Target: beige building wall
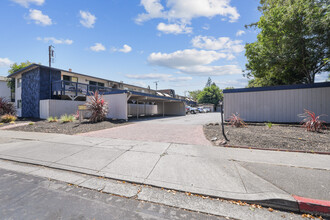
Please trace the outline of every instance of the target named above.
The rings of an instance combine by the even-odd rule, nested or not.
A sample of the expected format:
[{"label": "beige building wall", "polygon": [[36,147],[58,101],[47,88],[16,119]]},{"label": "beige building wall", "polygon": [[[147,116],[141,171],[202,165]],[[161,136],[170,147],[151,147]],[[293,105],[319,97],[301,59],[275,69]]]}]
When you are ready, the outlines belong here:
[{"label": "beige building wall", "polygon": [[232,113],[239,113],[242,119],[246,121],[265,122],[265,121],[294,123],[301,122],[302,118],[297,115],[303,113],[305,109],[315,112],[317,115],[326,114],[327,116],[320,118],[330,124],[330,87],[322,87],[320,88],[307,88],[301,89],[279,90],[265,91],[230,93],[224,93],[224,113],[225,119],[228,119]]},{"label": "beige building wall", "polygon": [[10,101],[11,99],[11,91],[9,87],[8,88],[6,78],[0,76],[0,97],[6,98],[6,99]]},{"label": "beige building wall", "polygon": [[126,93],[123,93],[119,94],[115,94],[103,95],[103,99],[108,103],[108,108],[109,108],[107,116],[107,118],[118,119],[122,119],[126,120],[128,119],[127,114],[127,95]]}]

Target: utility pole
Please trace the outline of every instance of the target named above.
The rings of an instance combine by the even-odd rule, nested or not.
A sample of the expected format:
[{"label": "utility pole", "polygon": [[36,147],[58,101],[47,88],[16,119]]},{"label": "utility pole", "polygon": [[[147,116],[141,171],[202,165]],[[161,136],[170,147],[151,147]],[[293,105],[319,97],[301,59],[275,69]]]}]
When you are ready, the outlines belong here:
[{"label": "utility pole", "polygon": [[160,81],[156,81],[154,82],[156,86],[156,92],[158,89],[158,82]]},{"label": "utility pole", "polygon": [[[54,52],[53,48],[55,48],[54,46],[50,45],[48,49],[49,49],[49,67],[51,67],[52,60],[54,57]],[[49,68],[49,82],[50,84],[49,91],[50,89],[49,94],[49,98],[52,98],[53,94],[52,93],[52,87],[53,87],[52,83],[51,68]]]},{"label": "utility pole", "polygon": [[53,48],[56,48],[54,46],[50,45],[48,49],[49,49],[49,67],[51,67],[52,60],[54,57],[54,52]]}]

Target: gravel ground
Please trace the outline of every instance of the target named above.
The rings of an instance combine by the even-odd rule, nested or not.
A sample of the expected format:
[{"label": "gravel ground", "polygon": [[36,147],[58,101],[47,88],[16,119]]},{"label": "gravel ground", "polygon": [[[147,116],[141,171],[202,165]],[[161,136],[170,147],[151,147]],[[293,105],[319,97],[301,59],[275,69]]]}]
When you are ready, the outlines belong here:
[{"label": "gravel ground", "polygon": [[[326,130],[321,133],[313,132],[307,132],[305,129],[298,126],[284,125],[273,125],[270,129],[266,126],[249,125],[244,128],[236,128],[225,124],[225,131],[228,138],[230,140],[226,145],[246,146],[251,147],[273,149],[295,150],[315,152],[330,152],[330,130]],[[204,133],[207,139],[211,141],[212,138],[217,137],[218,140],[223,140],[221,125],[210,124],[204,126]],[[216,146],[218,141],[211,142]]]},{"label": "gravel ground", "polygon": [[45,121],[38,121],[31,125],[22,126],[9,129],[7,130],[15,130],[20,131],[35,132],[56,133],[68,134],[71,135],[75,134],[88,132],[115,127],[128,124],[124,121],[105,121],[97,123],[91,123],[87,120],[84,120],[81,124],[77,121],[65,123],[57,122],[52,122],[52,123]]}]

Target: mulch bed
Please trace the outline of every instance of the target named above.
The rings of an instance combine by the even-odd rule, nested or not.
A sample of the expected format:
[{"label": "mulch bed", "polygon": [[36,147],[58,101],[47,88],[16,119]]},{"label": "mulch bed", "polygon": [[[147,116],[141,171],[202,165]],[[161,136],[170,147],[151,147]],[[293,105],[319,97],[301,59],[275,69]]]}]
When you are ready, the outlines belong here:
[{"label": "mulch bed", "polygon": [[330,130],[325,130],[321,132],[307,132],[305,129],[295,125],[273,125],[270,129],[265,125],[248,125],[247,127],[235,128],[225,124],[225,132],[227,137],[230,141],[226,143],[223,142],[224,138],[222,135],[221,125],[212,124],[204,125],[204,133],[206,137],[210,141],[216,137],[218,141],[212,141],[213,145],[225,146],[223,145],[240,146],[245,146],[253,148],[272,149],[276,150],[281,149],[291,151],[321,152],[330,153]]},{"label": "mulch bed", "polygon": [[45,120],[41,121],[34,122],[34,124],[32,125],[28,125],[7,129],[10,130],[34,132],[57,133],[73,135],[74,134],[83,133],[115,127],[124,125],[128,124],[128,122],[119,120],[113,121],[109,120],[101,122],[95,123],[91,123],[87,120],[83,120],[81,124],[79,121],[70,122],[66,123],[56,122],[51,122],[51,123]]}]

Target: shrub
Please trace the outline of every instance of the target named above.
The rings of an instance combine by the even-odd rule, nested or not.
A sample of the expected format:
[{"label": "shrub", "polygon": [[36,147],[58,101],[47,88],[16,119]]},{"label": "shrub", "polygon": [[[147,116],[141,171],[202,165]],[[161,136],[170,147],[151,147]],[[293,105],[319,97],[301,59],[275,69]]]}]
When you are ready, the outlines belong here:
[{"label": "shrub", "polygon": [[79,120],[79,109],[74,116],[75,118],[75,120]]},{"label": "shrub", "polygon": [[242,120],[244,119],[241,119],[238,113],[234,114],[233,112],[232,116],[229,117],[229,123],[231,124],[232,128],[233,126],[238,127],[246,127],[246,125],[244,121]]},{"label": "shrub", "polygon": [[69,115],[65,114],[66,115],[62,115],[60,119],[62,123],[64,123],[73,122],[75,119],[73,115]]},{"label": "shrub", "polygon": [[2,116],[0,121],[4,123],[11,123],[16,121],[17,119],[17,117],[13,115],[7,114],[6,114]]},{"label": "shrub", "polygon": [[2,97],[0,97],[0,115],[10,114],[11,115],[15,115],[16,113],[14,105],[11,103],[6,99]]},{"label": "shrub", "polygon": [[47,118],[47,121],[50,123],[54,122],[58,122],[58,118],[57,117],[53,117],[51,116]]},{"label": "shrub", "polygon": [[325,116],[327,115],[322,115],[316,116],[314,112],[304,109],[304,112],[305,113],[297,115],[304,118],[301,122],[302,126],[303,127],[307,129],[307,131],[316,132],[318,132],[322,130],[322,129],[326,129],[326,127],[324,124],[325,122],[321,120],[320,121],[320,117]]},{"label": "shrub", "polygon": [[272,123],[271,122],[267,122],[266,124],[269,129],[272,127]]},{"label": "shrub", "polygon": [[106,119],[106,116],[108,112],[108,108],[107,101],[106,103],[101,95],[100,96],[97,90],[95,93],[91,92],[92,96],[89,96],[89,100],[86,104],[88,109],[91,111],[91,115],[89,119],[90,121],[95,123],[96,122],[102,121]]}]

